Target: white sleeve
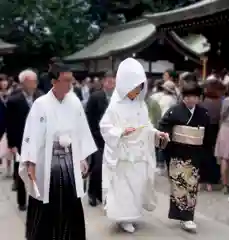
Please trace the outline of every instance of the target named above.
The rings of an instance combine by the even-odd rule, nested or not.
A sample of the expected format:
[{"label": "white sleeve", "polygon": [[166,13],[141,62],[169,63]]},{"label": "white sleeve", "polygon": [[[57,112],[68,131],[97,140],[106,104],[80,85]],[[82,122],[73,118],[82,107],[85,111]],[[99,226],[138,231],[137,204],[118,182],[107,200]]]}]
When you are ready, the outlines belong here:
[{"label": "white sleeve", "polygon": [[108,147],[114,150],[118,150],[117,149],[119,142],[124,130],[119,126],[117,124],[117,119],[115,116],[115,115],[111,109],[107,109],[101,121],[100,122],[100,130],[102,135],[105,142]]},{"label": "white sleeve", "polygon": [[36,163],[38,159],[38,153],[41,148],[41,147],[45,145],[46,120],[45,112],[44,111],[41,107],[39,102],[35,101],[33,105],[32,106],[27,118],[24,130],[23,139],[22,144],[21,157],[20,161],[23,163],[28,161],[36,164]]}]

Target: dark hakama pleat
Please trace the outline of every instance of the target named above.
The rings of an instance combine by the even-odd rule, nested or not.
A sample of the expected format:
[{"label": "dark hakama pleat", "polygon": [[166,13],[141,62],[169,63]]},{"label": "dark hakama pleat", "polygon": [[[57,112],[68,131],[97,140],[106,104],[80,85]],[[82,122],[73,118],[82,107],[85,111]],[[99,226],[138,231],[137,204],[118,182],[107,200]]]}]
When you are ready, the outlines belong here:
[{"label": "dark hakama pleat", "polygon": [[49,199],[49,203],[45,204],[29,196],[29,203],[27,215],[26,232],[26,236],[27,240],[86,240],[84,214],[81,199],[77,197],[75,186],[71,148],[66,152],[64,148],[55,143],[53,150],[53,154],[51,170],[50,188]]}]

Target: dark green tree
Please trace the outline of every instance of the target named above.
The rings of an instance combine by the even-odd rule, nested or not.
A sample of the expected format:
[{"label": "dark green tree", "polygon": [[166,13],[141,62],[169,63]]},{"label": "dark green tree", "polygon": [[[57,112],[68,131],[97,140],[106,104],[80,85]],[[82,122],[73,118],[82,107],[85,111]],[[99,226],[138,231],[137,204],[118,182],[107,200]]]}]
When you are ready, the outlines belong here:
[{"label": "dark green tree", "polygon": [[81,48],[93,37],[93,31],[90,20],[89,11],[90,6],[86,0],[2,0],[0,11],[0,17],[1,35],[6,37],[5,38],[9,41],[13,42],[19,45],[22,51],[39,51],[41,47],[46,46],[46,48],[58,55],[64,55]]},{"label": "dark green tree", "polygon": [[19,46],[18,51],[30,53],[50,52],[51,55],[67,55],[81,48],[87,44],[104,28],[108,26],[130,21],[138,18],[146,12],[152,13],[171,9],[192,3],[198,0],[109,0],[1,0],[0,17],[0,37],[10,42],[15,43]]}]

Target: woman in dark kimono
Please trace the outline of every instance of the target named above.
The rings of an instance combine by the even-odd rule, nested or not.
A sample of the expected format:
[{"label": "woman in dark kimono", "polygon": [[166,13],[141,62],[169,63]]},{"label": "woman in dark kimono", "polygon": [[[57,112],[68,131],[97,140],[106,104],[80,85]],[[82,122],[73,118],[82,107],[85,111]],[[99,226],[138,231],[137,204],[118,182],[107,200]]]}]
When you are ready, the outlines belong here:
[{"label": "woman in dark kimono", "polygon": [[168,165],[169,167],[169,175],[171,182],[171,191],[170,200],[169,219],[181,220],[181,225],[183,229],[190,231],[196,230],[196,225],[193,221],[197,197],[199,177],[199,167],[204,154],[204,147],[206,143],[205,132],[205,128],[208,126],[209,118],[206,110],[198,105],[199,100],[203,90],[195,83],[189,83],[184,86],[182,90],[182,95],[183,101],[171,108],[163,117],[159,125],[159,130],[170,133],[171,140],[166,149],[169,159]]}]

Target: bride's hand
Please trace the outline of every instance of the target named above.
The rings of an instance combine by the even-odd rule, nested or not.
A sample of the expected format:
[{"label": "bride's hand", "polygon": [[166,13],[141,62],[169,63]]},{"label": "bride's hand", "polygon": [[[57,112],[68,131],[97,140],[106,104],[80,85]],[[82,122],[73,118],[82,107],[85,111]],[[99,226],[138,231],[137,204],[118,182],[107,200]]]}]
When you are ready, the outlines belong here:
[{"label": "bride's hand", "polygon": [[123,134],[123,136],[127,136],[134,132],[135,130],[136,132],[136,129],[131,127],[130,128],[126,128]]}]

